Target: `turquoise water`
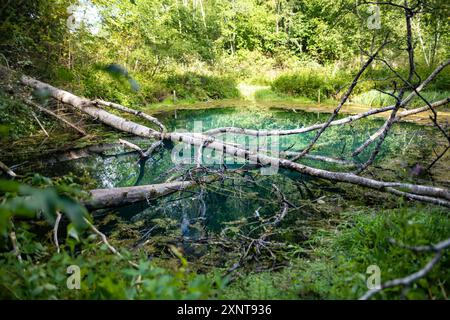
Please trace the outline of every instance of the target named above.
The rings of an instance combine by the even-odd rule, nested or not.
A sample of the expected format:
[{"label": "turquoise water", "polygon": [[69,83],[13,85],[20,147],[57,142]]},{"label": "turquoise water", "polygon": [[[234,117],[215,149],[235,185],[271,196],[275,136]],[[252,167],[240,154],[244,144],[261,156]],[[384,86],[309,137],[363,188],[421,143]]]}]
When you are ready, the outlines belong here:
[{"label": "turquoise water", "polygon": [[[181,234],[190,237],[200,237],[206,232],[222,230],[226,223],[243,218],[254,217],[256,209],[261,216],[275,215],[281,208],[272,184],[276,184],[289,200],[294,203],[300,203],[301,199],[318,197],[324,192],[334,192],[333,186],[309,177],[280,170],[274,175],[261,175],[258,169],[247,173],[227,173],[228,179],[204,187],[201,193],[199,188],[186,192],[180,192],[162,199],[133,205],[113,210],[124,218],[133,222],[144,221],[143,232],[152,228],[154,219],[169,218],[179,224]],[[46,168],[46,172],[55,175],[60,175],[69,173],[80,174],[85,170],[95,179],[98,188],[108,188],[159,183],[179,177],[195,164],[176,166],[171,159],[172,149],[168,146],[144,163],[139,163],[137,154],[128,152],[120,146],[107,151],[102,155],[57,164]],[[325,121],[330,115],[313,113],[276,110],[265,111],[254,109],[227,109],[189,110],[159,115],[170,131],[192,131],[195,126],[202,126],[203,130],[227,126],[233,126],[257,129],[293,129]],[[384,120],[363,120],[351,125],[331,127],[324,133],[311,153],[336,158],[348,158],[352,151],[381,126]],[[380,154],[379,159],[402,158],[412,148],[418,149],[425,148],[428,137],[426,128],[410,124],[402,124],[396,126],[388,137]],[[316,132],[290,136],[278,138],[280,149],[300,150],[307,145]],[[302,160],[305,164],[332,170],[343,170],[342,167],[313,160]],[[232,136],[227,138],[242,144],[252,145],[256,141],[240,136]],[[370,148],[360,156],[359,161],[366,160],[371,150]],[[141,139],[138,143],[143,149],[152,144]],[[228,170],[238,168],[244,164],[227,165]]]}]

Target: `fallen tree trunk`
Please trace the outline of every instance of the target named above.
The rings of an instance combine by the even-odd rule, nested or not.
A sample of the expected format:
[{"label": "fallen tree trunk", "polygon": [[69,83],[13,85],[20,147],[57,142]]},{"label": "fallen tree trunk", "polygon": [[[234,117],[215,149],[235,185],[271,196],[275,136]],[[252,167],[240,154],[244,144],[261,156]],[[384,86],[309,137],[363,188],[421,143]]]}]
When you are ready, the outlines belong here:
[{"label": "fallen tree trunk", "polygon": [[180,182],[173,182],[158,184],[129,187],[102,189],[95,189],[90,191],[91,199],[83,203],[89,209],[97,209],[117,207],[138,202],[153,200],[160,197],[195,186],[198,183],[194,181],[182,181]]},{"label": "fallen tree trunk", "polygon": [[[386,182],[359,176],[352,173],[339,172],[335,172],[314,168],[287,160],[274,157],[258,153],[252,153],[248,150],[243,149],[227,145],[217,141],[211,141],[203,148],[209,148],[236,157],[248,160],[264,166],[272,165],[276,166],[323,179],[334,181],[344,182],[362,186],[382,191],[387,191],[393,193],[389,188],[399,188],[409,191],[404,193],[408,196],[408,192],[419,195],[433,197],[437,197],[450,200],[450,192],[446,189],[428,186],[410,184],[395,182]],[[171,133],[170,135],[172,140],[182,142],[200,147],[205,143],[205,139],[178,133]],[[433,198],[424,198],[421,200],[450,207],[450,202],[445,200],[439,199],[433,200]]]},{"label": "fallen tree trunk", "polygon": [[180,142],[196,146],[215,150],[231,156],[240,158],[252,161],[263,166],[272,165],[323,179],[353,184],[408,197],[408,198],[450,207],[450,192],[446,189],[435,187],[394,182],[386,182],[359,176],[353,173],[335,172],[310,167],[287,160],[258,153],[252,153],[248,150],[225,144],[211,137],[174,132],[170,133],[164,133],[157,132],[147,127],[111,114],[104,110],[94,107],[91,101],[76,96],[66,91],[54,87],[29,77],[23,76],[21,81],[32,88],[47,90],[51,96],[65,103],[73,106],[96,118],[105,124],[122,131],[134,134],[138,136],[153,138],[175,142]]},{"label": "fallen tree trunk", "polygon": [[[40,164],[52,164],[69,161],[76,160],[88,157],[95,155],[99,156],[105,156],[104,153],[122,145],[119,143],[100,143],[102,144],[97,144],[84,147],[83,148],[73,149],[48,155],[46,155],[44,159],[38,159]],[[137,139],[142,139],[141,137]]]},{"label": "fallen tree trunk", "polygon": [[88,99],[79,97],[66,91],[59,89],[37,80],[27,76],[21,76],[21,82],[30,87],[46,92],[54,98],[64,103],[72,106],[80,110],[93,117],[101,122],[119,130],[143,137],[150,138],[160,138],[160,133],[150,128],[125,119],[121,117],[117,116],[97,107],[93,106],[93,102]]}]

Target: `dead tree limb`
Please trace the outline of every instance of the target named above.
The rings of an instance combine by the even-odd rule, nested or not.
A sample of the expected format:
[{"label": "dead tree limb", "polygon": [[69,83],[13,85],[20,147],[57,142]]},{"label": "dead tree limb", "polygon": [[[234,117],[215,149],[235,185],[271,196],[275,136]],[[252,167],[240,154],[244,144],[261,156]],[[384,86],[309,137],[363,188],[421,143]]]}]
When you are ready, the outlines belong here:
[{"label": "dead tree limb", "polygon": [[61,102],[72,106],[84,112],[101,122],[121,131],[131,133],[138,136],[149,138],[160,138],[162,134],[150,128],[125,119],[110,113],[93,105],[92,101],[85,98],[81,98],[66,91],[59,89],[27,76],[22,76],[21,81],[23,84],[33,88],[43,90],[51,96]]},{"label": "dead tree limb", "polygon": [[119,139],[119,143],[127,147],[136,151],[140,154],[141,158],[145,156],[145,154],[143,150],[138,146],[134,144],[123,139]]},{"label": "dead tree limb", "polygon": [[[366,162],[359,167],[355,172],[355,174],[360,174],[374,162],[381,149],[382,146],[391,128],[396,121],[397,112],[402,106],[402,101],[406,88],[402,86],[397,96],[394,96],[397,101],[389,117],[385,122],[381,129],[381,133],[374,149]],[[382,59],[394,74],[407,84],[411,84],[415,74],[414,50],[412,42],[412,28],[411,21],[415,13],[412,8],[408,7],[408,2],[405,0],[404,14],[406,25],[406,42],[407,46],[406,50],[408,54],[409,64],[409,71],[408,78],[406,81],[388,64]],[[410,85],[416,95],[419,94],[415,86]],[[429,105],[427,101],[425,102]]]},{"label": "dead tree limb", "polygon": [[18,177],[17,176],[17,174],[6,165],[2,162],[0,160],[0,169],[6,173],[6,174],[12,178]]},{"label": "dead tree limb", "polygon": [[436,158],[434,159],[430,165],[428,165],[427,170],[428,171],[443,157],[450,148],[450,145],[447,145],[445,149],[439,154],[436,154]]},{"label": "dead tree limb", "polygon": [[159,140],[151,144],[149,148],[144,152],[144,158],[148,158],[149,157],[158,149],[163,145],[163,142]]},{"label": "dead tree limb", "polygon": [[427,246],[402,246],[402,247],[418,252],[435,252],[435,255],[433,257],[423,268],[416,272],[405,277],[392,280],[386,282],[382,284],[377,288],[372,289],[368,291],[362,296],[361,295],[360,300],[366,300],[370,298],[377,293],[387,288],[399,286],[405,287],[409,286],[414,282],[427,275],[439,261],[441,258],[444,250],[450,247],[450,238],[433,245]]},{"label": "dead tree limb", "polygon": [[335,119],[338,115],[341,108],[346,102],[350,96],[357,84],[359,79],[375,58],[383,47],[387,44],[387,37],[382,45],[376,50],[374,54],[370,55],[369,59],[365,63],[360,69],[357,74],[354,78],[351,84],[341,99],[338,105],[333,112],[325,124],[321,127],[316,135],[304,150],[298,155],[293,158],[292,161],[295,161],[306,155],[311,150],[322,134]]},{"label": "dead tree limb", "polygon": [[47,131],[41,122],[37,117],[35,113],[32,110],[31,113],[33,117],[36,121],[41,129],[48,138],[49,136],[49,135]]},{"label": "dead tree limb", "polygon": [[84,136],[86,135],[86,132],[68,121],[62,117],[47,109],[40,106],[32,101],[28,99],[24,99],[25,103],[37,109],[42,112],[54,117],[65,124],[73,129],[79,133]]},{"label": "dead tree limb", "polygon": [[103,106],[112,108],[121,111],[140,117],[158,126],[161,130],[162,131],[167,131],[165,127],[158,119],[147,114],[141,111],[136,110],[123,106],[119,104],[105,101],[97,99],[98,100],[93,101],[94,106]]},{"label": "dead tree limb", "polygon": [[[233,127],[225,127],[212,129],[205,132],[206,135],[212,136],[225,133],[229,133],[242,134],[254,136],[281,136],[299,134],[305,133],[318,130],[323,127],[326,123],[316,124],[303,128],[284,130],[260,130],[248,129]],[[441,71],[450,64],[450,59],[437,66],[433,72],[412,92],[402,101],[400,107],[403,108],[407,107],[410,102],[416,97],[417,93],[422,91],[430,82],[432,82]],[[328,126],[337,126],[349,123],[352,123],[356,121],[373,115],[394,110],[395,105],[384,107],[367,111],[356,115],[352,115],[341,119],[332,121]],[[418,113],[425,112],[427,109],[423,107],[410,110],[412,114],[405,114],[405,117]]]},{"label": "dead tree limb", "polygon": [[116,188],[104,189],[95,189],[90,191],[91,199],[84,202],[84,205],[89,209],[96,209],[113,207],[117,207],[138,202],[153,200],[162,196],[186,189],[197,184],[195,181],[183,181],[181,182],[174,182],[158,184],[140,186]]},{"label": "dead tree limb", "polygon": [[[100,237],[102,241],[107,247],[109,251],[121,258],[124,258],[122,254],[113,246],[110,244],[105,234],[98,230],[90,221],[85,218],[84,219],[85,223],[87,223],[91,230]],[[130,265],[136,268],[138,268],[138,264],[130,260],[127,260]]]},{"label": "dead tree limb", "polygon": [[[379,137],[380,137],[385,129],[386,123],[373,134],[351,154],[354,157],[358,155],[368,147],[372,143]],[[392,122],[399,122],[403,118],[419,113],[426,112],[430,108],[427,106],[418,108],[404,111],[398,114]],[[431,108],[434,109],[445,105],[450,102],[450,97],[436,102],[431,104]]]}]

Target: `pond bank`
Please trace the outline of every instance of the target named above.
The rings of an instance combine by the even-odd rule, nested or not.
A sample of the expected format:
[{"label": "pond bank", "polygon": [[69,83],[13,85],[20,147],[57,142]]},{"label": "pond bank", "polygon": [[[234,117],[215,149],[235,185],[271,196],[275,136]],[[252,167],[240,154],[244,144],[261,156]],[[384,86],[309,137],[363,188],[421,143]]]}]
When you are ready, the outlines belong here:
[{"label": "pond bank", "polygon": [[[290,110],[294,112],[299,111],[303,111],[317,113],[332,113],[338,104],[337,100],[334,104],[328,101],[324,103],[310,102],[312,103],[287,100],[283,101],[279,100],[270,100],[264,101],[244,99],[225,99],[223,100],[216,100],[204,102],[188,103],[164,104],[150,105],[142,109],[153,115],[157,115],[180,110],[198,110],[228,108],[245,108],[261,110],[277,109]],[[378,108],[372,107],[367,105],[348,103],[342,107],[339,114],[351,115],[361,113]],[[419,114],[412,115],[402,119],[401,121],[411,122],[422,125],[434,125],[430,119],[431,111],[427,111]],[[450,122],[450,111],[437,110],[439,122]],[[387,118],[391,112],[385,112],[371,116],[378,118]],[[402,108],[400,111],[407,110]]]}]

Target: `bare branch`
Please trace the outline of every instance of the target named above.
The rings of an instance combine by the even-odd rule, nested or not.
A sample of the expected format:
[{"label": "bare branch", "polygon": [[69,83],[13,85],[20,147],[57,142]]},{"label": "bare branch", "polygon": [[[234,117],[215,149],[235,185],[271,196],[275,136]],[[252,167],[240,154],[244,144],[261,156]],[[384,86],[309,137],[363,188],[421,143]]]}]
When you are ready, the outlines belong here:
[{"label": "bare branch", "polygon": [[61,213],[57,212],[57,216],[55,222],[53,230],[53,233],[55,245],[57,249],[57,253],[60,253],[60,248],[58,238],[58,230],[60,222],[62,216]]},{"label": "bare branch", "polygon": [[318,140],[322,134],[324,132],[337,116],[339,112],[342,107],[346,102],[356,86],[360,77],[369,66],[380,51],[387,43],[387,39],[386,38],[382,45],[376,50],[374,54],[371,55],[364,65],[363,65],[354,78],[351,84],[337,106],[328,120],[319,130],[319,131],[306,148],[298,155],[293,158],[292,161],[295,161],[304,156],[309,152]]},{"label": "bare branch", "polygon": [[141,111],[139,111],[123,106],[122,105],[97,99],[97,100],[93,101],[93,104],[97,106],[103,106],[112,108],[121,111],[140,117],[156,125],[165,133],[166,129],[164,125],[156,118],[149,115]]},{"label": "bare branch", "polygon": [[439,261],[442,256],[442,251],[450,247],[450,238],[433,245],[427,246],[408,246],[400,245],[403,247],[414,251],[421,252],[428,251],[435,252],[434,256],[423,268],[416,272],[405,277],[392,280],[386,282],[380,285],[379,288],[372,289],[368,291],[362,296],[361,295],[360,300],[366,300],[370,298],[377,293],[384,289],[393,287],[398,286],[410,286],[414,282],[421,278],[425,277],[433,268]]},{"label": "bare branch", "polygon": [[86,135],[86,132],[68,121],[62,117],[47,109],[42,107],[30,100],[26,99],[24,99],[25,103],[36,108],[40,111],[45,113],[51,116],[56,118],[82,135]]},{"label": "bare branch", "polygon": [[[122,254],[114,247],[110,244],[105,234],[99,231],[90,221],[85,218],[84,219],[85,223],[87,223],[91,230],[100,237],[102,241],[112,253],[116,255],[121,258],[124,258]],[[138,264],[135,263],[135,262],[128,260],[127,260],[130,265],[136,268],[138,268]]]},{"label": "bare branch", "polygon": [[2,162],[0,160],[0,169],[4,171],[6,174],[12,178],[13,178],[17,177],[16,173],[13,171],[6,165]]}]

